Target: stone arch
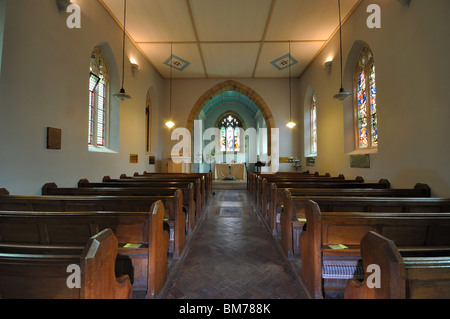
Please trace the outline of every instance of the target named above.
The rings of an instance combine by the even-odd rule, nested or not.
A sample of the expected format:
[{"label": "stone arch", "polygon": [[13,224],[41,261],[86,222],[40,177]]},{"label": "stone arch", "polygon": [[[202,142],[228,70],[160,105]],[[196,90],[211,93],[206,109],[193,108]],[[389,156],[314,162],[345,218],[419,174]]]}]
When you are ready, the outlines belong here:
[{"label": "stone arch", "polygon": [[[197,101],[192,108],[188,118],[186,127],[189,131],[193,132],[194,126],[194,122],[202,110],[206,103],[212,99],[215,96],[226,91],[232,90],[244,95],[251,99],[259,109],[266,122],[269,135],[271,130],[275,128],[275,122],[271,112],[268,106],[261,96],[255,91],[249,87],[239,82],[232,80],[227,80],[216,85],[205,92]],[[271,155],[271,140],[272,139],[268,138],[268,151]]]}]

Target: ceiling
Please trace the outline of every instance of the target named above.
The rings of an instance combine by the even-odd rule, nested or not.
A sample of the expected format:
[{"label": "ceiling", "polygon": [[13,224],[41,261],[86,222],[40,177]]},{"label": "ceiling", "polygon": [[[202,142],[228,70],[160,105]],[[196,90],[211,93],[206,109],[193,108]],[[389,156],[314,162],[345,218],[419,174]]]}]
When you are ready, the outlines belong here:
[{"label": "ceiling", "polygon": [[[172,78],[283,78],[300,76],[330,38],[339,29],[338,0],[129,0],[127,4],[126,30],[130,38],[162,77],[169,78],[172,64]],[[99,0],[122,28],[123,27],[124,7],[124,0]],[[341,0],[341,11],[343,22],[362,0]],[[292,56],[289,60],[289,50]]]}]

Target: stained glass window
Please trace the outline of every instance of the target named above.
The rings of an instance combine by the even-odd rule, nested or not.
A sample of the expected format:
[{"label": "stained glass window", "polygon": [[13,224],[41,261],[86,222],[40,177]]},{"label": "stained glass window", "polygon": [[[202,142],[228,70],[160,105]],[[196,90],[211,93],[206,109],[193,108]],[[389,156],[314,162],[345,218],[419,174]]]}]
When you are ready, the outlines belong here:
[{"label": "stained glass window", "polygon": [[317,154],[317,109],[316,98],[314,94],[312,101],[311,110],[311,154]]},{"label": "stained glass window", "polygon": [[363,49],[358,62],[355,74],[355,96],[357,127],[357,144],[359,148],[378,147],[378,127],[376,97],[376,87],[375,76],[376,78],[375,65],[373,55],[370,49],[367,47]]},{"label": "stained glass window", "polygon": [[106,146],[106,136],[107,116],[108,106],[107,108],[108,78],[108,73],[104,57],[100,49],[96,48],[92,53],[90,63],[89,95],[89,125],[88,144],[94,146],[98,146],[102,147]]},{"label": "stained glass window", "polygon": [[239,152],[241,148],[241,137],[240,130],[241,124],[239,119],[232,115],[227,115],[219,122],[220,136],[220,150],[223,152]]}]

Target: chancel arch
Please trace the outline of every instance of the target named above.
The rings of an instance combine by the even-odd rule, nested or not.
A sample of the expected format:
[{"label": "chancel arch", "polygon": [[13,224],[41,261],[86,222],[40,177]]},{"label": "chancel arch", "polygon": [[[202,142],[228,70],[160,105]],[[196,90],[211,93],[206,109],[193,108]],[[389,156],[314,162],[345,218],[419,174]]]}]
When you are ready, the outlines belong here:
[{"label": "chancel arch", "polygon": [[[248,129],[254,129],[259,139],[258,128],[267,129],[267,135],[264,136],[264,142],[268,146],[259,148],[267,151],[267,155],[271,155],[271,146],[270,135],[271,129],[275,128],[275,123],[271,112],[268,106],[259,94],[251,88],[239,82],[232,80],[227,80],[216,85],[204,93],[197,101],[194,105],[189,115],[186,128],[191,132],[194,132],[194,120],[202,120],[203,124],[203,130],[213,126],[219,130],[217,123],[225,114],[234,114],[245,124],[242,128],[241,132]],[[250,144],[254,141],[248,136],[240,136],[242,143],[242,148],[245,152],[245,160],[247,164],[255,165],[249,162],[249,156],[248,152]],[[197,164],[193,164],[194,172],[203,168]],[[238,159],[237,155],[234,161],[242,161],[242,157]],[[213,120],[207,120],[210,114]],[[193,163],[195,158],[196,154],[193,154]],[[193,136],[193,144],[195,142]]]}]

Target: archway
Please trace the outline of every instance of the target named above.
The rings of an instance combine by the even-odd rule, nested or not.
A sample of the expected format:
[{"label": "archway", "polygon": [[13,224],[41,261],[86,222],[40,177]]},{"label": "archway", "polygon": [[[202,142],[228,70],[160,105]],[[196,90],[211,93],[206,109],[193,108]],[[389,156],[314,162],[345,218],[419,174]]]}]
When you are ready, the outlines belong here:
[{"label": "archway", "polygon": [[[197,101],[192,108],[188,118],[186,127],[190,132],[194,132],[194,122],[199,116],[205,105],[213,98],[217,95],[227,91],[235,91],[249,98],[259,109],[266,123],[268,133],[270,137],[271,130],[275,128],[275,122],[271,112],[268,106],[264,100],[256,91],[242,83],[232,80],[227,80],[216,85],[205,92]],[[268,154],[271,154],[271,139],[269,137],[267,143]]]}]

